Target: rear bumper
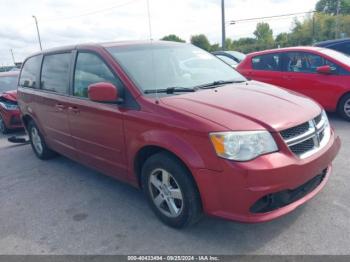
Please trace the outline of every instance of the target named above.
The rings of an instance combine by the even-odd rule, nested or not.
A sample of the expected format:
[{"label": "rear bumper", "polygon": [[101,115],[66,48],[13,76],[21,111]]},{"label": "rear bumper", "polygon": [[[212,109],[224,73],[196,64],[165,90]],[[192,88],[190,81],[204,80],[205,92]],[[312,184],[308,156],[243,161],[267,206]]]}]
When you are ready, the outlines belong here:
[{"label": "rear bumper", "polygon": [[[283,216],[309,200],[317,194],[326,184],[332,170],[332,162],[340,148],[340,139],[332,133],[329,143],[320,151],[308,158],[301,160],[294,156],[280,152],[268,155],[262,156],[252,161],[241,163],[223,160],[223,171],[219,172],[203,169],[197,170],[195,177],[201,196],[204,210],[207,214],[231,220],[252,223],[268,221]],[[269,195],[279,195],[284,192],[298,192],[304,185],[308,185],[315,180],[317,175],[322,175],[322,179],[312,186],[306,194],[302,194],[290,201],[285,201],[284,205],[278,205],[266,212],[262,209],[258,212],[252,208],[261,199]]]}]

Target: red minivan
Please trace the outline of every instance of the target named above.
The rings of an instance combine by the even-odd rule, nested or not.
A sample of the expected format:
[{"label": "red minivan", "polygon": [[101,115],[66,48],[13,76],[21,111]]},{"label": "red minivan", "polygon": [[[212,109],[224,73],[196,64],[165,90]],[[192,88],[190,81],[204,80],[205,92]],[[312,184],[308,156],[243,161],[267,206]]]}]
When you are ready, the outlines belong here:
[{"label": "red minivan", "polygon": [[40,159],[49,159],[58,153],[91,167],[105,174],[119,179],[142,189],[156,215],[167,225],[179,228],[195,223],[203,213],[231,220],[246,222],[263,222],[285,215],[313,197],[324,187],[331,173],[332,163],[340,148],[340,141],[330,126],[327,116],[320,106],[305,96],[269,85],[247,80],[225,63],[208,53],[192,45],[168,42],[146,41],[82,45],[55,49],[34,54],[25,60],[19,80],[18,99],[23,121],[29,134],[33,150]]},{"label": "red minivan", "polygon": [[328,111],[333,112],[337,111],[344,119],[350,121],[350,57],[342,53],[329,49],[317,47],[293,47],[270,50],[249,54],[239,65],[236,69],[243,75],[248,78],[286,88],[300,93],[312,98],[322,105]]}]

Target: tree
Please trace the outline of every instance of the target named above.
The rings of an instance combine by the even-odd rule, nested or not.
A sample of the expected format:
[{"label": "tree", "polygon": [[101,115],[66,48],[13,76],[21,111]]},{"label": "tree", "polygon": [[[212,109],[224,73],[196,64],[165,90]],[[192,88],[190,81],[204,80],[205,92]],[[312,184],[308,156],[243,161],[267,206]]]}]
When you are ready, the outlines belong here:
[{"label": "tree", "polygon": [[289,34],[287,33],[281,33],[279,34],[278,34],[275,40],[276,45],[279,47],[287,47],[288,45]]},{"label": "tree", "polygon": [[[336,15],[337,14],[338,2],[337,0],[319,0],[316,5],[316,10],[317,12],[321,12],[332,15]],[[340,14],[350,14],[350,0],[340,0]]]},{"label": "tree", "polygon": [[181,39],[181,38],[174,34],[170,34],[170,35],[165,36],[162,38],[161,39],[161,40],[168,41],[178,42],[185,43],[185,40]]},{"label": "tree", "polygon": [[263,49],[270,48],[272,48],[274,45],[273,31],[270,27],[268,23],[260,22],[262,23],[258,23],[255,31],[254,34],[256,37],[258,45]]},{"label": "tree", "polygon": [[198,34],[200,35],[195,35],[191,36],[191,43],[194,45],[207,51],[210,51],[211,47],[211,46],[207,37],[203,34]]}]

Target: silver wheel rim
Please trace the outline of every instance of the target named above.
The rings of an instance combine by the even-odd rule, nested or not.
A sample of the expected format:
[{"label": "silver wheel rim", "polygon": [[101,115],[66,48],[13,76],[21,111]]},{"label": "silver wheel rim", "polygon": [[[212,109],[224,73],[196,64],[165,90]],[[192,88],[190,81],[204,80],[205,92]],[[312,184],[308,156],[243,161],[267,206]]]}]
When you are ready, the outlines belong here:
[{"label": "silver wheel rim", "polygon": [[350,117],[350,99],[349,99],[345,102],[344,107],[344,111],[347,116]]},{"label": "silver wheel rim", "polygon": [[38,131],[35,127],[32,127],[31,132],[31,136],[33,145],[36,151],[39,155],[41,155],[43,151],[43,147],[41,138]]},{"label": "silver wheel rim", "polygon": [[3,120],[1,116],[0,117],[0,132],[3,133],[4,133],[5,129],[5,125]]},{"label": "silver wheel rim", "polygon": [[184,205],[183,200],[183,195],[180,187],[175,179],[170,173],[163,169],[156,169],[151,173],[148,184],[150,193],[152,198],[153,202],[159,211],[166,216],[172,218],[177,217],[181,214]]}]

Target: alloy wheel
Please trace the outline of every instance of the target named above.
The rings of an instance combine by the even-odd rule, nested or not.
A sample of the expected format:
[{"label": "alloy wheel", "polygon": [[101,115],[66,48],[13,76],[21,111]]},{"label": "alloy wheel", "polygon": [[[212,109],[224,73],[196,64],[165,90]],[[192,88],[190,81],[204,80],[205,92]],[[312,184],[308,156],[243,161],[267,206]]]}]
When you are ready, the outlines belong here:
[{"label": "alloy wheel", "polygon": [[31,132],[31,137],[33,145],[38,154],[41,155],[43,152],[43,147],[41,138],[38,131],[36,127],[32,127]]},{"label": "alloy wheel", "polygon": [[346,102],[345,100],[344,107],[344,112],[349,118],[350,116],[350,97]]},{"label": "alloy wheel", "polygon": [[183,199],[183,194],[180,187],[178,183],[172,175],[167,171],[163,169],[156,169],[150,175],[148,184],[151,195],[153,202],[160,212],[169,217],[173,218],[178,217],[181,213],[183,209],[184,204]]},{"label": "alloy wheel", "polygon": [[1,116],[0,117],[0,133],[5,133],[6,129],[5,124]]}]

